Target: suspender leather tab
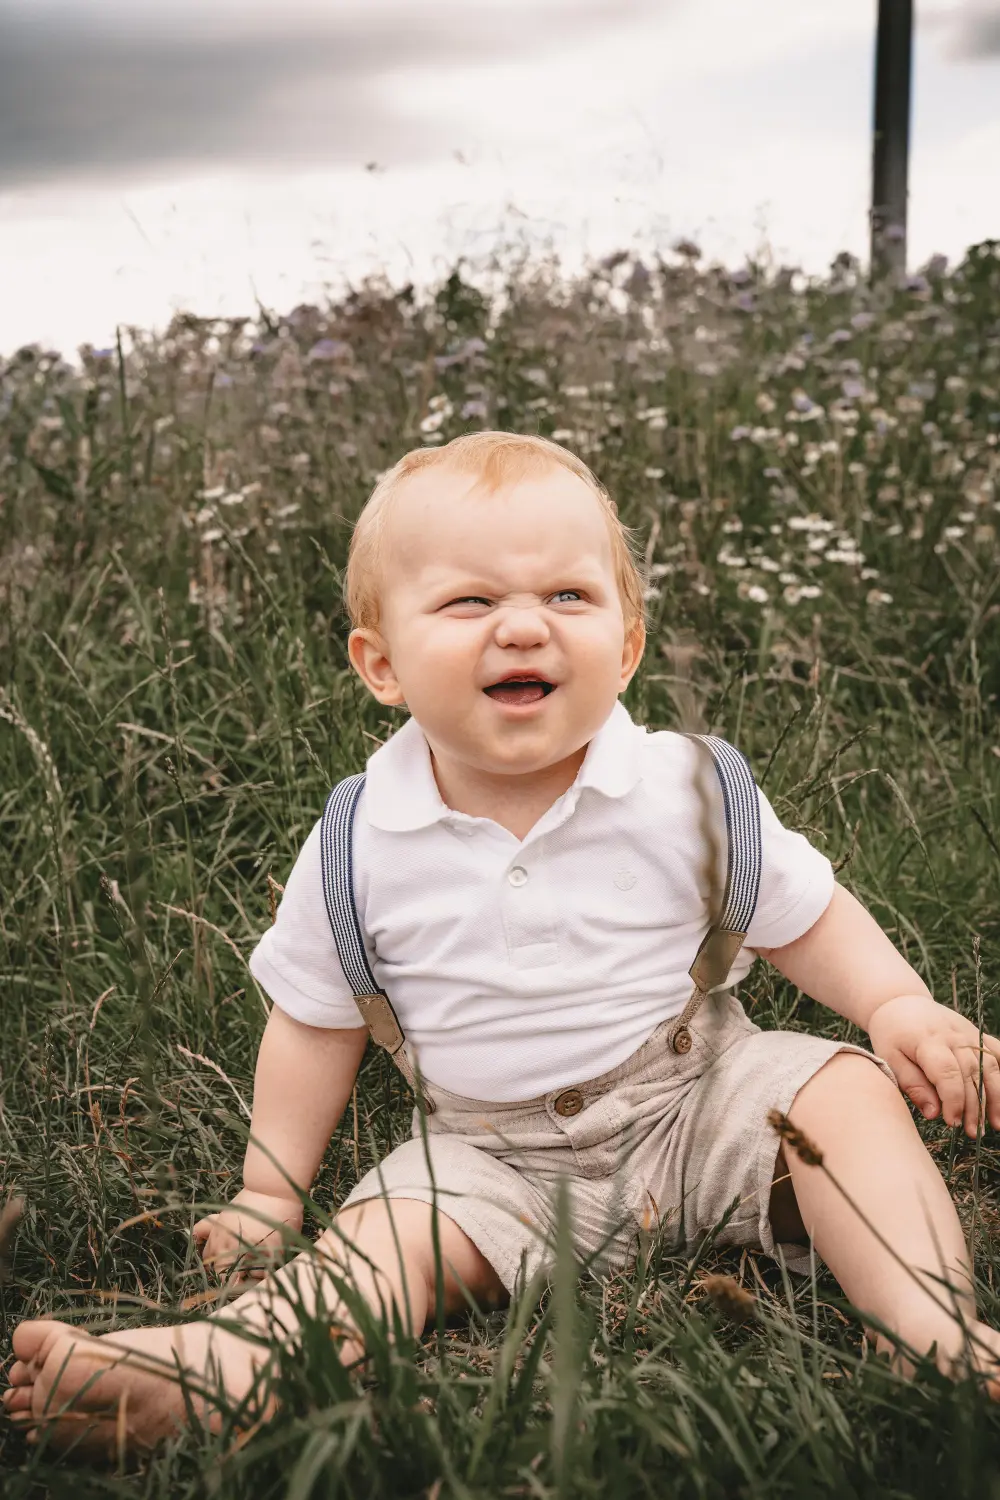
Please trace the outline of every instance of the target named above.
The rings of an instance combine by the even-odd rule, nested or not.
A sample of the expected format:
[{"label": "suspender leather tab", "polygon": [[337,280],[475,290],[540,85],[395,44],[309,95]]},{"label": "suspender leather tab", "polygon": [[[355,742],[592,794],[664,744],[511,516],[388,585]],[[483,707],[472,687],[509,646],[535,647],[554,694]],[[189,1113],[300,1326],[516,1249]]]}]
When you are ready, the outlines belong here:
[{"label": "suspender leather tab", "polygon": [[745,941],[746,933],[729,932],[713,927],[704,938],[689,972],[697,988],[706,993],[717,987],[724,985],[735,960]]},{"label": "suspender leather tab", "polygon": [[387,995],[383,991],[367,995],[355,995],[355,1001],[374,1042],[394,1057],[405,1041],[404,1035]]}]

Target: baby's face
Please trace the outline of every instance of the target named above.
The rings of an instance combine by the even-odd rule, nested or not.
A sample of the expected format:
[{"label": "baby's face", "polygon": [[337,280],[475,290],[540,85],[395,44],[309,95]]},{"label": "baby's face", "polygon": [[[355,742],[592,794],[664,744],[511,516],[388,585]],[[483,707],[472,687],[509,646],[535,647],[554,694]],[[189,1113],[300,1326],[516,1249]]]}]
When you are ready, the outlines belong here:
[{"label": "baby's face", "polygon": [[582,480],[564,468],[554,470],[490,495],[469,475],[433,469],[408,478],[394,500],[386,537],[379,631],[354,631],[350,643],[352,662],[381,703],[407,705],[437,756],[487,774],[529,774],[555,765],[580,751],[600,728],[638,664],[643,642],[641,626],[627,639],[607,523],[599,500]]}]

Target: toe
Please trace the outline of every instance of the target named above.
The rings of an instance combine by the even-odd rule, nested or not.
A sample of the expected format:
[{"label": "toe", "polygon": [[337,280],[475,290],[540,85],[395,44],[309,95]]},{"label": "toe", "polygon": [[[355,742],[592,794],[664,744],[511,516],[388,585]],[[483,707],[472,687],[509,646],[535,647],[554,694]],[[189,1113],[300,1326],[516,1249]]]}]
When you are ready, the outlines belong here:
[{"label": "toe", "polygon": [[15,1329],[12,1339],[12,1347],[18,1361],[28,1365],[39,1367],[44,1363],[48,1350],[54,1341],[75,1331],[72,1326],[56,1319],[34,1319],[22,1321]]},{"label": "toe", "polygon": [[11,1387],[17,1387],[31,1384],[34,1380],[37,1372],[34,1366],[24,1361],[16,1360],[10,1369],[7,1378]]},{"label": "toe", "polygon": [[8,1415],[12,1416],[17,1413],[31,1410],[32,1404],[32,1386],[14,1387],[3,1393],[3,1406]]}]

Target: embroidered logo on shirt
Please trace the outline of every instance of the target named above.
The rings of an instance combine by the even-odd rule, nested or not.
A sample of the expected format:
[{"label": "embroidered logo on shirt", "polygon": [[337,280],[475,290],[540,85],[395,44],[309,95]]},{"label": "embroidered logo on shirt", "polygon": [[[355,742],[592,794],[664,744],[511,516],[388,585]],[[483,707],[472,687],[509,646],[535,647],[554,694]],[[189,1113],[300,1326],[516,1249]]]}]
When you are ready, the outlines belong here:
[{"label": "embroidered logo on shirt", "polygon": [[621,867],[615,872],[614,879],[614,884],[619,890],[626,891],[631,889],[636,885],[638,877],[631,871],[625,867]]}]

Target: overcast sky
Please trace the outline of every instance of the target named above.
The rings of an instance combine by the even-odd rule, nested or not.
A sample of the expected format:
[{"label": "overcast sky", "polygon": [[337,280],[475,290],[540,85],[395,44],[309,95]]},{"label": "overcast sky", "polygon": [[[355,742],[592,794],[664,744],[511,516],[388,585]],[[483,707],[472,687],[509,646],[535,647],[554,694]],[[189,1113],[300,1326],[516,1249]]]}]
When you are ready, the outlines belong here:
[{"label": "overcast sky", "polygon": [[[766,238],[778,257],[819,269],[840,249],[865,250],[875,0],[279,0],[0,0],[0,352],[35,338],[70,349],[83,338],[106,344],[118,321],[161,326],[178,306],[205,313],[253,312],[256,297],[280,309],[373,266],[423,279],[463,249],[479,253],[512,234],[555,244],[569,258],[686,235],[733,263]],[[1000,0],[919,0],[912,190],[912,245],[914,261],[1000,232]]]}]

